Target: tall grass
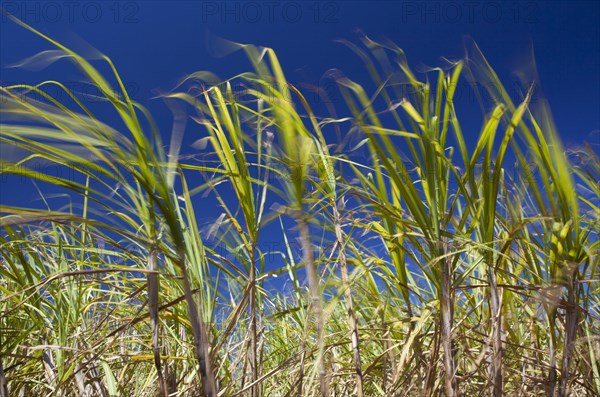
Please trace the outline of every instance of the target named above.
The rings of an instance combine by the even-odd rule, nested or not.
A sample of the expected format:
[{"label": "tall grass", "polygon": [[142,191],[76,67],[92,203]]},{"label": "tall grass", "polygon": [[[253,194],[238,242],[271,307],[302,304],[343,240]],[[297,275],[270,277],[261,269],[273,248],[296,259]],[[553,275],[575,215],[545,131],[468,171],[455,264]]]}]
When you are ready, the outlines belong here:
[{"label": "tall grass", "polygon": [[[303,396],[506,395],[589,396],[600,394],[598,231],[600,162],[592,147],[564,149],[545,101],[532,101],[533,87],[525,86],[521,101],[514,103],[476,45],[465,58],[417,77],[396,44],[363,39],[361,44],[345,43],[364,60],[374,87],[372,92],[338,72],[334,77],[344,102],[323,118],[314,113],[305,93],[288,82],[273,50],[228,43],[246,52],[254,70],[214,85],[199,71],[162,96],[174,111],[173,138],[167,152],[150,113],[130,98],[111,60],[103,57],[119,86],[111,87],[96,67],[76,53],[21,22],[13,20],[53,45],[57,62],[71,61],[123,123],[120,131],[98,119],[84,101],[58,81],[2,87],[2,150],[20,149],[21,159],[2,158],[2,177],[38,183],[44,208],[2,205],[0,244],[0,390],[2,395],[213,396]],[[471,142],[474,131],[463,131],[453,97],[462,78],[489,90],[478,140]],[[197,148],[205,147],[206,162],[179,155],[179,140],[189,120],[186,133],[198,133]],[[72,171],[68,177],[36,170],[36,161]],[[335,130],[360,139],[354,148],[329,138]],[[55,208],[47,196],[58,189],[69,198],[69,205]],[[55,85],[69,95],[70,106],[47,93]],[[210,228],[197,222],[212,216]],[[360,157],[357,148],[367,148],[368,156]]]}]

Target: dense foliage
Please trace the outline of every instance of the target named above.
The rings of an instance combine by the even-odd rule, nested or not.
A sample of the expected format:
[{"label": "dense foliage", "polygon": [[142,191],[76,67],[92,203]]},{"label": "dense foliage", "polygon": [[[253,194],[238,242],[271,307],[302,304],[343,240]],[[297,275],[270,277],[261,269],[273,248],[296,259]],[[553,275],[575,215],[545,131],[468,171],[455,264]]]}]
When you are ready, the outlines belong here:
[{"label": "dense foliage", "polygon": [[[58,81],[2,87],[2,150],[23,154],[17,159],[2,158],[2,177],[37,182],[45,208],[2,205],[0,250],[0,390],[15,396],[321,396],[504,395],[591,396],[600,394],[598,233],[600,161],[591,146],[564,149],[543,99],[530,100],[535,87],[525,87],[520,103],[514,103],[475,45],[465,59],[425,73],[423,82],[410,68],[400,47],[363,38],[363,46],[347,43],[365,62],[374,87],[371,92],[339,72],[333,75],[344,103],[330,103],[330,115],[321,118],[298,88],[288,83],[273,50],[228,43],[246,52],[255,70],[216,84],[210,73],[195,73],[162,97],[174,111],[173,137],[166,150],[150,114],[129,97],[112,62],[104,57],[119,85],[113,88],[95,66],[69,49],[16,20],[54,45],[54,60],[73,63],[122,121],[122,127],[107,125],[74,93]],[[478,139],[472,142],[473,131],[463,131],[452,99],[461,79],[479,84],[484,121]],[[185,128],[199,135],[195,146],[203,158],[180,155],[181,137]],[[46,195],[68,193],[70,205],[56,208]],[[63,89],[62,101],[49,94],[48,87]],[[209,228],[198,224],[198,217],[213,217]]]}]

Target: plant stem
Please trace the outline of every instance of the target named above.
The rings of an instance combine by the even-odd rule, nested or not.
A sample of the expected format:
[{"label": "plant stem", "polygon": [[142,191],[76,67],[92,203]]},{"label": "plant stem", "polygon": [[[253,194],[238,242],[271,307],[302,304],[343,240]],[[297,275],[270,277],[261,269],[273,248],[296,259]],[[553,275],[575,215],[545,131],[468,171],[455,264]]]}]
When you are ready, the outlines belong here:
[{"label": "plant stem", "polygon": [[154,363],[157,371],[160,392],[163,397],[168,397],[168,391],[163,374],[161,364],[159,342],[159,318],[158,314],[159,292],[159,281],[157,272],[157,254],[155,249],[151,248],[149,251],[148,264],[148,270],[152,271],[147,276],[147,289],[151,322]]},{"label": "plant stem", "polygon": [[200,375],[206,397],[217,397],[218,391],[210,360],[208,341],[204,324],[202,322],[202,314],[200,309],[196,307],[196,303],[194,301],[185,263],[185,254],[181,253],[179,257],[179,265],[182,275],[185,297],[188,308],[188,313],[190,317],[190,322],[192,327],[197,358],[199,362]]},{"label": "plant stem", "polygon": [[315,316],[315,325],[319,347],[317,356],[319,372],[320,393],[324,397],[329,395],[326,377],[326,371],[324,363],[323,350],[324,342],[323,317],[322,304],[319,289],[319,281],[316,267],[315,266],[312,246],[310,240],[310,235],[308,225],[302,212],[300,212],[297,222],[300,234],[301,245],[303,250],[304,262],[306,267],[311,297],[311,306]]},{"label": "plant stem", "polygon": [[452,334],[453,312],[453,303],[451,295],[451,261],[447,258],[442,259],[441,301],[441,325],[442,343],[444,370],[445,375],[444,382],[446,397],[453,397],[457,395],[457,384],[455,376],[455,365],[452,347]]},{"label": "plant stem", "polygon": [[341,225],[341,218],[335,201],[332,205],[334,217],[336,237],[339,251],[339,261],[341,270],[342,282],[344,288],[345,300],[347,306],[348,318],[348,324],[351,335],[351,340],[354,357],[356,384],[356,397],[363,397],[363,376],[362,372],[359,342],[358,325],[354,310],[352,294],[348,279],[348,273],[346,256],[343,239]]}]

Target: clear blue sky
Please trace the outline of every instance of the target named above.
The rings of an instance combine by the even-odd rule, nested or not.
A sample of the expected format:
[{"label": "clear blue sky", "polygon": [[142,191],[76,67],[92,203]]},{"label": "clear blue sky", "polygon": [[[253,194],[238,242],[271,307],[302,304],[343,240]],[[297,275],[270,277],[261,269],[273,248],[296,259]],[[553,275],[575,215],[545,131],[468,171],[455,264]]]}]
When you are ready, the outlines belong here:
[{"label": "clear blue sky", "polygon": [[[412,65],[438,66],[442,56],[457,58],[463,56],[463,35],[472,36],[501,76],[510,84],[511,72],[532,40],[543,89],[566,140],[590,138],[590,133],[600,128],[600,2],[590,1],[386,1],[104,1],[3,1],[3,7],[31,25],[78,48],[77,36],[111,57],[138,100],[154,108],[159,122],[168,131],[169,117],[161,117],[162,103],[149,100],[154,89],[168,89],[185,74],[200,70],[210,70],[224,78],[249,68],[242,56],[215,58],[207,49],[207,32],[235,41],[269,46],[275,49],[291,81],[317,83],[328,68],[337,67],[359,81],[364,74],[362,64],[350,51],[332,41],[340,37],[356,41],[355,29],[360,29],[373,38],[388,37],[404,49]],[[0,47],[0,81],[7,82],[44,80],[50,76],[77,83],[78,77],[65,65],[38,72],[22,71],[3,68],[48,47],[46,43],[2,17]]]}]

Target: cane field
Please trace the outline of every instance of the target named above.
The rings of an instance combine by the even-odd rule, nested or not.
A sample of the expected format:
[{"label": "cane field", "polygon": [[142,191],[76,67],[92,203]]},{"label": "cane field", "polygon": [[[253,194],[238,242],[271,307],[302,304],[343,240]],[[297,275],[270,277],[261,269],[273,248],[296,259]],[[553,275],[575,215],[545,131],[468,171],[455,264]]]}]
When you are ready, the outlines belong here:
[{"label": "cane field", "polygon": [[[103,55],[90,60],[15,18],[23,34],[44,37],[48,49],[26,61],[72,68],[97,93],[93,105],[59,81],[1,86],[2,195],[7,198],[20,189],[31,189],[36,201],[2,200],[0,234],[0,395],[5,396],[206,396],[210,397],[541,396],[600,396],[600,276],[599,269],[600,161],[593,143],[563,144],[546,101],[538,95],[535,84],[523,84],[517,97],[507,90],[474,42],[463,59],[448,59],[427,71],[415,71],[401,48],[391,41],[376,41],[364,36],[343,43],[363,61],[368,85],[360,84],[341,72],[331,75],[339,100],[313,107],[314,91],[290,83],[273,49],[223,41],[229,49],[245,53],[247,72],[217,81],[210,72],[198,71],[158,96],[173,112],[173,130],[160,132],[151,112],[130,97],[118,68],[119,60]],[[455,105],[455,93],[464,81],[477,89],[471,107],[481,115],[474,132]],[[182,134],[195,136],[193,149],[182,147]]]}]

